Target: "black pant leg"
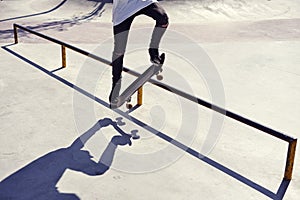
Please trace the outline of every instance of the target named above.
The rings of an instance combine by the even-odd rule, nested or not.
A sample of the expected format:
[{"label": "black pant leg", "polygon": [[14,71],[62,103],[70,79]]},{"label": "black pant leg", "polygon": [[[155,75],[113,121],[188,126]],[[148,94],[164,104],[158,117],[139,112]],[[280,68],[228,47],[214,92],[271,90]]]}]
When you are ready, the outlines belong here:
[{"label": "black pant leg", "polygon": [[113,83],[114,83],[118,82],[121,77],[121,75],[123,68],[123,60],[127,44],[129,31],[133,20],[135,16],[132,16],[120,24],[117,25],[113,27],[114,39],[114,48],[112,58],[112,67],[113,67],[112,71],[113,79]]},{"label": "black pant leg", "polygon": [[166,12],[159,3],[154,3],[145,8],[140,11],[141,14],[144,14],[154,19],[156,22],[152,35],[150,44],[150,48],[157,49],[159,48],[159,46],[161,39],[163,36],[169,23],[169,19],[167,14]]}]

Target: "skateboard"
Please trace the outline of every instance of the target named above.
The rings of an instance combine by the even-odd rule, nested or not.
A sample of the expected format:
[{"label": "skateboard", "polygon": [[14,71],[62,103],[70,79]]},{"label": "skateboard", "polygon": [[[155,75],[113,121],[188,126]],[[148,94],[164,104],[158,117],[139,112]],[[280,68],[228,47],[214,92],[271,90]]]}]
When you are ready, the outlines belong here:
[{"label": "skateboard", "polygon": [[160,73],[162,72],[162,68],[165,58],[165,53],[161,54],[161,58],[162,62],[159,64],[153,64],[145,71],[133,82],[129,85],[119,97],[117,97],[117,102],[114,106],[114,108],[117,108],[121,106],[126,102],[127,102],[126,107],[129,109],[133,108],[132,107],[131,100],[131,96],[141,87],[150,79],[155,75],[158,80],[162,80],[164,78],[163,77]]}]

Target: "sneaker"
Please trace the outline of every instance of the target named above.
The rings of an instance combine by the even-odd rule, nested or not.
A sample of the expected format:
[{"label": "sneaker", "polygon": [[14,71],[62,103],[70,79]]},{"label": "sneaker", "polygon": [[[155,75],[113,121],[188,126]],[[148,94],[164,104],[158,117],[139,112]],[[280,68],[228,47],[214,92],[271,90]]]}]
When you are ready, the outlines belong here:
[{"label": "sneaker", "polygon": [[110,106],[109,104],[110,109],[116,109],[118,104],[118,98],[116,98],[110,101]]},{"label": "sneaker", "polygon": [[150,60],[153,64],[163,64],[164,60],[164,55],[163,53],[160,57],[158,50],[158,49],[153,48],[149,48],[148,52],[149,50]]},{"label": "sneaker", "polygon": [[113,109],[117,107],[118,99],[121,87],[121,81],[116,82],[118,83],[113,83],[111,92],[109,96],[110,108],[112,108]]}]

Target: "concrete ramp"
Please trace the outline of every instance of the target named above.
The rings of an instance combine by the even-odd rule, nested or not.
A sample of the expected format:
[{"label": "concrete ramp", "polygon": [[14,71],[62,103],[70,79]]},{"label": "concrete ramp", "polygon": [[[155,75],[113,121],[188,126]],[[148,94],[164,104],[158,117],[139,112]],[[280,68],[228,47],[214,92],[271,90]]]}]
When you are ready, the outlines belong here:
[{"label": "concrete ramp", "polygon": [[11,21],[11,20],[31,18],[37,19],[55,19],[68,18],[77,15],[85,14],[93,11],[97,6],[103,2],[101,1],[93,1],[86,0],[82,1],[76,0],[55,0],[51,1],[41,0],[34,0],[25,2],[20,6],[20,1],[1,1],[1,7],[7,11],[5,12],[1,12],[0,17],[0,22]]},{"label": "concrete ramp", "polygon": [[[300,15],[300,10],[299,1],[295,0],[291,0],[287,1],[281,0],[276,1],[272,0],[267,1],[251,0],[201,0],[203,1],[195,0],[188,1],[186,0],[165,0],[160,3],[164,4],[168,12],[176,16],[176,22],[181,22],[188,23],[197,21],[228,20],[240,21],[245,20],[254,20],[286,18],[298,18]],[[50,1],[44,0],[35,0],[24,2],[20,5],[19,1],[13,1],[3,0],[1,3],[1,7],[7,12],[1,12],[0,17],[0,22],[14,19],[18,19],[32,17],[36,17],[36,19],[59,19],[84,16],[99,10],[99,6],[104,9],[104,5],[110,8],[111,6],[110,0],[54,0]],[[100,18],[95,20],[101,20]]]},{"label": "concrete ramp", "polygon": [[179,20],[183,23],[192,23],[196,21],[223,21],[232,20],[236,21],[251,20],[257,20],[290,18],[292,16],[296,18],[300,16],[300,5],[299,1],[294,0],[286,1],[281,0],[277,1],[271,0],[267,1],[253,0],[189,0],[167,0],[163,1],[168,5],[171,5],[175,9],[167,10],[177,16],[176,20]]}]

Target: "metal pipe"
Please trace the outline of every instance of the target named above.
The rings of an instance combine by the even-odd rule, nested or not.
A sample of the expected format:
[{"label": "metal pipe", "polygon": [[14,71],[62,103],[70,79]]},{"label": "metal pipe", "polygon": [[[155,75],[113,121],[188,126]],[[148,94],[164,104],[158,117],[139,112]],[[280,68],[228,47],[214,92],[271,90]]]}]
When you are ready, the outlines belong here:
[{"label": "metal pipe", "polygon": [[15,44],[19,43],[18,42],[18,33],[17,26],[15,23],[13,26],[14,32],[14,36]]},{"label": "metal pipe", "polygon": [[137,99],[137,103],[139,106],[142,105],[143,101],[143,87],[140,87],[138,90]]},{"label": "metal pipe", "polygon": [[[150,79],[149,82],[161,88],[178,95],[189,100],[205,107],[213,110],[228,117],[238,121],[249,126],[257,129],[287,142],[293,141],[294,138],[274,130],[251,120],[245,118],[232,112],[218,106],[205,101],[199,98],[177,89],[173,87],[152,79]],[[24,30],[41,37],[45,39],[64,46],[72,50],[87,56],[108,65],[111,65],[111,62],[98,56],[78,48],[71,45],[50,37],[34,31],[25,27],[21,26],[15,23],[14,26]],[[123,67],[123,71],[128,73],[134,76],[139,76],[142,75],[130,69]]]},{"label": "metal pipe", "polygon": [[62,58],[62,67],[65,68],[66,66],[66,49],[64,45],[61,46]]},{"label": "metal pipe", "polygon": [[288,151],[287,155],[286,166],[285,170],[284,179],[289,180],[293,179],[292,178],[292,175],[294,163],[296,149],[297,143],[297,139],[294,140],[290,142],[289,143]]}]

